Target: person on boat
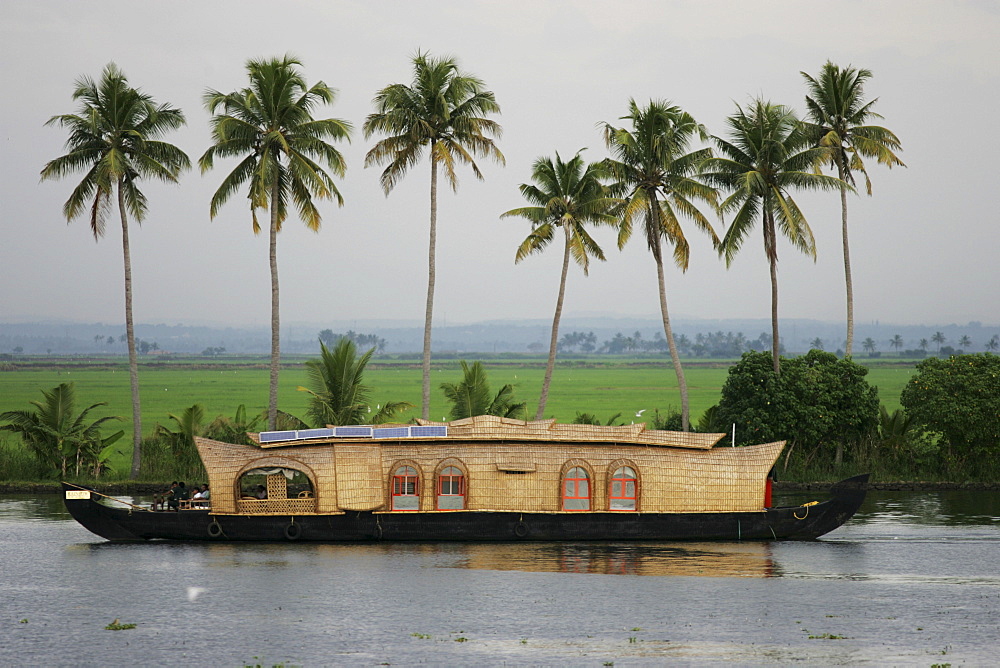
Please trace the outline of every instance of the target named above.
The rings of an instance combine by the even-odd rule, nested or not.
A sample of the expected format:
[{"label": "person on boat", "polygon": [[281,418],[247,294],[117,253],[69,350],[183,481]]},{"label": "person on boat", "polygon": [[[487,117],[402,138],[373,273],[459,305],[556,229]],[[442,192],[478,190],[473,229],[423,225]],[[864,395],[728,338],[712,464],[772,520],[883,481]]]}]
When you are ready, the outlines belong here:
[{"label": "person on boat", "polygon": [[210,504],[209,503],[210,494],[209,493],[208,485],[204,484],[200,488],[196,486],[193,489],[195,490],[192,496],[192,507],[201,508],[208,508]]},{"label": "person on boat", "polygon": [[176,487],[172,488],[172,492],[171,497],[168,501],[168,505],[171,510],[179,510],[181,500],[182,501],[190,500],[190,494],[183,481],[179,481]]},{"label": "person on boat", "polygon": [[173,481],[168,490],[154,495],[153,510],[155,511],[159,510],[161,511],[165,509],[169,501],[172,497],[173,491],[177,485],[177,481]]},{"label": "person on boat", "polygon": [[258,485],[255,495],[257,499],[267,499],[267,491],[263,485]]}]

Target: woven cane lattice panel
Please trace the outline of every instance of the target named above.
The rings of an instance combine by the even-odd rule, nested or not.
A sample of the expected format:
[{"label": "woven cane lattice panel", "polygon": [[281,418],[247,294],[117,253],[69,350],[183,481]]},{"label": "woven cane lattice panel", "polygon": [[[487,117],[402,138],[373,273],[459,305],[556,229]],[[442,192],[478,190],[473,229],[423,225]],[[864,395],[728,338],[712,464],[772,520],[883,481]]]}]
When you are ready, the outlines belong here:
[{"label": "woven cane lattice panel", "polygon": [[316,499],[275,499],[269,498],[267,499],[242,499],[237,502],[238,512],[242,514],[277,514],[282,515],[312,513],[316,513]]},{"label": "woven cane lattice panel", "polygon": [[278,474],[266,476],[268,499],[276,500],[281,499],[287,499],[287,481],[284,475]]}]

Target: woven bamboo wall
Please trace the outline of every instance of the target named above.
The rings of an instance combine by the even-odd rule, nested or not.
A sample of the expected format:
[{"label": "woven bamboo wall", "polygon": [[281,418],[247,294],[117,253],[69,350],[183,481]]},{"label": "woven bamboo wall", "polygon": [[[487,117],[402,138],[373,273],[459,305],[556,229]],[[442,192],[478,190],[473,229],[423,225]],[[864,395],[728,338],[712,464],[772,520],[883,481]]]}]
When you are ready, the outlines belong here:
[{"label": "woven bamboo wall", "polygon": [[[499,443],[487,448],[478,443],[439,443],[390,442],[383,445],[383,504],[389,505],[389,479],[399,465],[415,465],[421,477],[421,511],[435,510],[435,471],[444,459],[461,460],[467,479],[467,509],[472,510],[555,512],[562,510],[561,482],[564,472],[574,465],[587,469],[591,482],[591,510],[608,510],[607,488],[609,479],[616,468],[623,465],[633,466],[639,477],[638,510],[642,512],[716,512],[758,510],[763,507],[764,483],[768,472],[784,446],[782,442],[747,447],[704,450],[672,449],[630,445],[599,446],[561,443],[543,447],[535,443]],[[518,469],[527,472],[511,473],[499,469]]]},{"label": "woven bamboo wall", "polygon": [[[219,513],[229,513],[244,512],[238,510],[237,503],[240,491],[237,487],[241,475],[248,470],[260,467],[284,467],[298,470],[307,475],[313,487],[314,499],[304,500],[294,499],[295,503],[289,506],[300,510],[310,505],[318,513],[338,513],[337,495],[333,448],[328,446],[317,446],[270,451],[254,446],[232,444],[196,437],[195,442],[208,473],[212,497],[212,511]],[[277,503],[278,499],[267,499],[275,503],[257,505],[271,509],[275,512],[282,512],[286,507]]]},{"label": "woven bamboo wall", "polygon": [[[447,439],[418,439],[377,441],[291,442],[281,448],[233,445],[199,438],[195,439],[208,471],[213,494],[213,511],[222,513],[249,512],[256,509],[255,504],[237,506],[237,484],[241,473],[256,467],[283,466],[303,471],[313,483],[316,513],[388,509],[390,505],[390,479],[399,465],[415,466],[420,476],[420,510],[436,510],[436,474],[446,462],[458,465],[466,476],[467,510],[559,512],[562,504],[561,485],[564,472],[573,465],[587,469],[591,482],[591,510],[608,510],[608,482],[615,468],[629,465],[637,472],[639,483],[638,512],[715,512],[760,510],[763,506],[764,480],[784,446],[783,442],[735,448],[668,447],[658,444],[572,442],[573,425],[553,425],[551,421],[527,422],[528,430],[537,434],[560,431],[560,438],[540,443],[534,433],[531,441],[516,440],[524,434],[526,422],[494,419],[487,430],[509,432],[511,440],[497,439],[484,443],[478,425],[473,438],[462,438],[461,429],[469,426],[451,422]],[[633,437],[642,424],[626,428]],[[662,440],[683,439],[675,434]]]},{"label": "woven bamboo wall", "polygon": [[384,489],[387,479],[383,472],[383,457],[381,445],[376,443],[365,444],[361,443],[338,443],[333,448],[335,455],[337,489],[340,509],[362,511],[378,509],[384,502]]}]

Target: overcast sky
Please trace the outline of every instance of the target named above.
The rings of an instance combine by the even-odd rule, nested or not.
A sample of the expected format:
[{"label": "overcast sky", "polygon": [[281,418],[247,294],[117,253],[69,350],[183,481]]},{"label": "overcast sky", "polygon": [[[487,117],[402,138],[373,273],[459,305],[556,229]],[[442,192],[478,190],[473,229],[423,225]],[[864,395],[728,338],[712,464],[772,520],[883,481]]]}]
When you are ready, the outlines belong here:
[{"label": "overcast sky", "polygon": [[[206,87],[229,92],[246,85],[245,60],[291,53],[301,58],[308,83],[320,79],[340,91],[336,103],[318,113],[354,123],[353,142],[342,146],[349,169],[340,186],[345,206],[322,203],[323,229],[314,235],[297,219],[289,218],[278,241],[283,323],[422,319],[426,286],[429,168],[425,158],[386,198],[378,183],[379,169],[362,167],[370,142],[359,131],[379,87],[411,80],[411,57],[418,49],[458,58],[463,69],[480,77],[499,100],[506,167],[481,161],[484,182],[463,169],[457,194],[442,188],[439,199],[437,322],[450,324],[502,318],[549,318],[554,305],[562,251],[556,247],[514,266],[514,250],[530,229],[526,221],[498,216],[524,203],[516,187],[529,179],[532,160],[558,152],[566,159],[582,147],[591,161],[607,156],[597,124],[623,116],[629,99],[665,98],[688,110],[713,133],[724,134],[724,118],[756,95],[804,111],[802,70],[815,74],[826,60],[873,70],[866,92],[903,143],[906,168],[870,167],[875,196],[851,196],[849,203],[857,321],[908,324],[1000,322],[1000,228],[995,200],[1000,137],[994,121],[1000,102],[1000,3],[989,1],[704,2],[700,1],[600,2],[375,2],[33,1],[5,2],[0,25],[0,89],[6,91],[0,113],[3,177],[0,181],[0,323],[56,319],[123,323],[121,230],[112,216],[106,236],[96,244],[84,218],[66,224],[61,207],[82,175],[39,183],[42,165],[64,152],[65,130],[43,125],[53,115],[78,111],[71,97],[74,81],[84,74],[97,78],[107,62],[116,61],[136,88],[185,111],[188,126],[166,137],[196,161],[209,144],[208,115],[200,102]],[[266,234],[254,237],[245,198],[238,194],[210,221],[209,199],[232,164],[218,162],[215,171],[185,173],[177,185],[146,183],[150,214],[131,234],[136,322],[266,325],[270,319]],[[691,269],[667,271],[668,301],[674,318],[768,318],[769,282],[758,229],[728,271],[704,238],[690,226]],[[817,238],[816,263],[784,243],[779,246],[780,316],[838,321],[845,317],[839,197],[828,192],[797,197]],[[593,264],[588,278],[574,266],[566,297],[566,312],[657,315],[656,267],[638,237],[621,253],[607,232],[599,235],[609,261]]]}]

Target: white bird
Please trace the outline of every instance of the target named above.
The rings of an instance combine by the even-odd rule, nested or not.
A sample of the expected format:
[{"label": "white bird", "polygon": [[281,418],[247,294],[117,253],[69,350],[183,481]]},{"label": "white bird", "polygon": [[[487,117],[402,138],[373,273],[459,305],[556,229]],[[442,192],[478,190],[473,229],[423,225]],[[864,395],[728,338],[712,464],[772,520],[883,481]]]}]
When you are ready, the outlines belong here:
[{"label": "white bird", "polygon": [[206,591],[203,587],[197,587],[189,586],[186,591],[187,593],[187,598],[189,602],[194,602],[200,595]]},{"label": "white bird", "polygon": [[635,417],[641,417],[643,413],[644,413],[646,409],[641,409],[643,410],[639,410],[635,415]]}]

